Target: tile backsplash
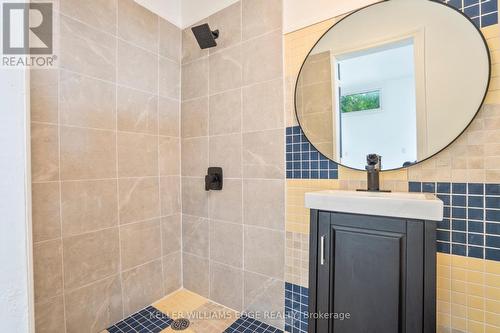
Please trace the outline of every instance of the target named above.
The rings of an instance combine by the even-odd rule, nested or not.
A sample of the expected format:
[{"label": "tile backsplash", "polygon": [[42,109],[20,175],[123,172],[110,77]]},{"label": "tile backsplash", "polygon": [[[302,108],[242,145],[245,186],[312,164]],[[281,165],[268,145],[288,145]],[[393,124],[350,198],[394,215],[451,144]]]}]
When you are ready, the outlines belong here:
[{"label": "tile backsplash", "polygon": [[445,3],[450,6],[460,10],[466,15],[479,27],[483,28],[498,23],[498,0],[441,0]]},{"label": "tile backsplash", "polygon": [[330,160],[318,151],[309,141],[304,134],[300,126],[295,126],[286,128],[286,179],[338,179],[338,164]]},{"label": "tile backsplash", "polygon": [[437,236],[437,246],[439,252],[450,254],[500,261],[500,184],[468,183],[416,182],[409,182],[409,192],[421,192],[434,194],[444,202],[444,220],[438,223]]}]

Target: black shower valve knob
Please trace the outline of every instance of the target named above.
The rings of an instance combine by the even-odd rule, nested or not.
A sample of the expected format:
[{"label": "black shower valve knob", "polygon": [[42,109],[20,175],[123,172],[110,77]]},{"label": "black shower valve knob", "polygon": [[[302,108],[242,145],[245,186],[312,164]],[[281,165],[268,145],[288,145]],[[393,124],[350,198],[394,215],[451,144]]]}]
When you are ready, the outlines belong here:
[{"label": "black shower valve knob", "polygon": [[218,167],[209,167],[207,173],[205,177],[205,189],[206,191],[215,190],[219,191],[222,190],[223,186],[223,173],[222,168]]}]

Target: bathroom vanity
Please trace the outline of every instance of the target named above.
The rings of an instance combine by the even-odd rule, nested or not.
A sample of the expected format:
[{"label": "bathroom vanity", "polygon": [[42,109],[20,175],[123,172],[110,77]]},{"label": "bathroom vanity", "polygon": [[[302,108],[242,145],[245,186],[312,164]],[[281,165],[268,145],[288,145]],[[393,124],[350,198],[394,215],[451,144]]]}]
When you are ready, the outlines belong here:
[{"label": "bathroom vanity", "polygon": [[[443,221],[443,202],[428,193],[386,193],[379,174],[386,171],[410,168],[438,154],[458,138],[471,123],[485,99],[489,84],[491,67],[488,47],[481,32],[473,22],[462,13],[442,2],[417,0],[390,0],[372,4],[346,15],[326,31],[309,52],[300,70],[295,87],[295,109],[300,132],[287,138],[287,171],[293,178],[324,179],[339,180],[349,184],[350,179],[342,174],[347,168],[367,172],[366,188],[362,191],[325,191],[306,194],[305,204],[311,211],[309,281],[309,333],[436,333],[436,221]],[[319,154],[346,168],[333,173],[329,165],[318,158]],[[403,173],[398,180],[409,180],[417,174],[422,178],[434,177],[424,173]]]},{"label": "bathroom vanity", "polygon": [[[385,193],[338,191],[323,191],[306,194],[306,207],[311,208],[310,243],[309,312],[320,315],[309,319],[309,333],[319,332],[377,332],[392,333],[435,332],[436,322],[436,241],[435,237],[436,221],[442,220],[443,203],[432,195],[420,193]],[[322,315],[330,313],[330,318]]]}]

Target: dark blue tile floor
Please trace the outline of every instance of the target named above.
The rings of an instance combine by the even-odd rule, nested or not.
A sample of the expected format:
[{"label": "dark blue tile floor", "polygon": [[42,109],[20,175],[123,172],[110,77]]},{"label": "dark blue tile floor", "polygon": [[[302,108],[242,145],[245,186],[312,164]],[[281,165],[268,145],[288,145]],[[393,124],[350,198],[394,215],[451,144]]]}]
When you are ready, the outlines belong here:
[{"label": "dark blue tile floor", "polygon": [[152,306],[150,306],[134,314],[120,322],[112,326],[107,329],[109,333],[156,333],[160,332],[169,326],[173,321],[173,320]]},{"label": "dark blue tile floor", "polygon": [[283,331],[268,325],[257,320],[243,315],[228,328],[223,333],[255,333],[253,332],[262,333],[282,333]]}]

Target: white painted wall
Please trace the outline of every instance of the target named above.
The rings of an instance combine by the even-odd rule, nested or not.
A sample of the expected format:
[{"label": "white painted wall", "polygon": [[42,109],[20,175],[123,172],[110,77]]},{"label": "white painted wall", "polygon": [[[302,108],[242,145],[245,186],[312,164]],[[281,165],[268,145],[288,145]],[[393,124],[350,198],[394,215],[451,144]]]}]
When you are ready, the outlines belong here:
[{"label": "white painted wall", "polygon": [[[2,332],[23,333],[34,332],[33,321],[33,294],[31,252],[30,194],[29,163],[29,105],[27,93],[28,82],[27,71],[21,68],[15,69],[4,69],[0,67],[0,217],[0,324]],[[1,0],[2,6],[4,2],[12,2],[12,0]]]},{"label": "white painted wall", "polygon": [[378,1],[376,0],[306,0],[283,0],[284,4],[283,5],[284,33],[288,33],[316,23],[347,13],[351,11]]}]

